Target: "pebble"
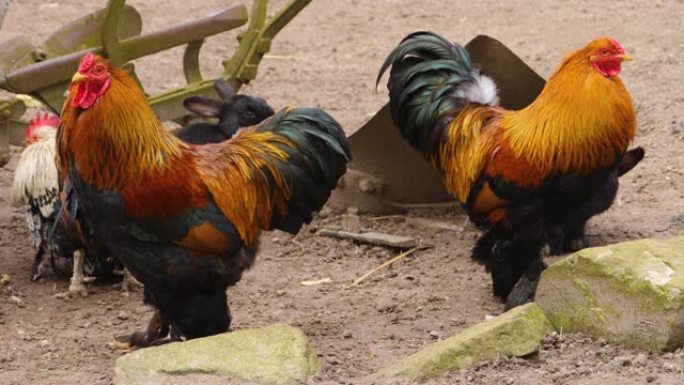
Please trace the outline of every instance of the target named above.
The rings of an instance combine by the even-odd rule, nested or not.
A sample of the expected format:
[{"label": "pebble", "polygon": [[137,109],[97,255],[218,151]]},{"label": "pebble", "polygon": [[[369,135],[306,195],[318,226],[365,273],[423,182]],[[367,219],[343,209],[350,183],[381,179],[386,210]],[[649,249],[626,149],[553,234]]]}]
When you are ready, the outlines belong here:
[{"label": "pebble", "polygon": [[592,372],[591,368],[588,367],[578,368],[578,374],[583,376],[587,376],[591,374]]},{"label": "pebble", "polygon": [[616,367],[624,367],[631,366],[632,364],[632,360],[630,357],[624,356],[617,356],[611,360],[610,365]]},{"label": "pebble", "polygon": [[440,338],[440,336],[438,332],[434,331],[430,331],[429,334],[432,339],[436,339],[435,340]]},{"label": "pebble", "polygon": [[348,339],[352,337],[353,335],[351,331],[345,331],[343,334],[343,338]]},{"label": "pebble", "polygon": [[637,366],[644,366],[647,364],[648,360],[647,355],[643,353],[639,353],[633,360],[633,364]]},{"label": "pebble", "polygon": [[14,304],[18,307],[23,308],[25,307],[25,305],[24,301],[20,298],[14,295],[12,295],[9,297],[9,301]]},{"label": "pebble", "polygon": [[117,318],[120,320],[127,320],[129,318],[128,314],[124,311],[120,311],[117,315]]}]

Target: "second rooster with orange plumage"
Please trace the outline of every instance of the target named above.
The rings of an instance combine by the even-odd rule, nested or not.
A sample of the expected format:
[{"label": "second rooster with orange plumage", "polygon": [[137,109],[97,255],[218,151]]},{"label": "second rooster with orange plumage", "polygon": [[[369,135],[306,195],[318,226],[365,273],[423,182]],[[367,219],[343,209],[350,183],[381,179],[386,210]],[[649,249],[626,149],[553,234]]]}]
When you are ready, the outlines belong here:
[{"label": "second rooster with orange plumage", "polygon": [[392,67],[388,85],[392,118],[404,138],[441,172],[446,187],[466,208],[471,219],[488,228],[473,250],[473,258],[484,264],[491,274],[494,294],[507,301],[507,308],[532,300],[540,273],[545,267],[540,255],[542,247],[556,229],[582,229],[585,221],[611,204],[617,189],[617,175],[636,164],[643,156],[642,149],[629,156],[635,159],[623,167],[620,163],[635,134],[636,120],[631,98],[619,77],[622,62],[631,59],[615,39],[601,38],[566,56],[535,101],[523,110],[511,111],[499,107],[495,82],[472,66],[468,52],[464,48],[430,32],[419,32],[408,36],[390,53],[379,74]]}]

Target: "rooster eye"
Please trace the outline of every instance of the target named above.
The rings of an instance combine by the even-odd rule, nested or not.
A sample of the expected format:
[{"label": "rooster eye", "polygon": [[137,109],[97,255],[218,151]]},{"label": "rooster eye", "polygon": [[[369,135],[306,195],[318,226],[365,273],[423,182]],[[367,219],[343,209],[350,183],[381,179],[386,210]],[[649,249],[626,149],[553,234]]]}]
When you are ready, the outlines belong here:
[{"label": "rooster eye", "polygon": [[609,54],[609,51],[606,49],[602,49],[600,53],[601,53],[601,55],[605,56]]},{"label": "rooster eye", "polygon": [[98,75],[102,74],[104,70],[104,67],[102,66],[96,66],[94,69],[95,74]]}]

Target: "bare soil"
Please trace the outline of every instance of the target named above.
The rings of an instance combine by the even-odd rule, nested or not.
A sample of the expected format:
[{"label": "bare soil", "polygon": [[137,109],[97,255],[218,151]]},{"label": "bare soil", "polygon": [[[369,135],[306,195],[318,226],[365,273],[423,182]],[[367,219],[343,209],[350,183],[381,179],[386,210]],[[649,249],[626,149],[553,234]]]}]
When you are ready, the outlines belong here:
[{"label": "bare soil", "polygon": [[[684,182],[681,153],[684,137],[684,39],[681,23],[684,18],[684,4],[681,0],[540,2],[483,0],[476,2],[444,0],[318,0],[311,3],[274,41],[271,53],[262,63],[258,78],[243,91],[265,97],[273,106],[319,106],[331,112],[351,134],[388,100],[383,88],[374,93],[374,80],[384,56],[406,33],[427,28],[464,43],[481,32],[502,40],[542,75],[547,77],[565,53],[602,34],[616,37],[637,60],[624,66],[623,77],[638,109],[639,132],[636,144],[646,147],[646,160],[622,179],[620,199],[608,212],[592,220],[588,229],[592,246],[645,237],[666,237],[681,233],[684,226]],[[228,294],[236,330],[284,321],[299,327],[310,337],[325,365],[310,384],[365,384],[367,375],[403,356],[500,312],[503,307],[491,296],[489,276],[469,259],[469,251],[480,232],[467,226],[459,231],[437,230],[410,223],[405,217],[376,218],[324,213],[294,239],[289,235],[277,232],[265,234],[258,262]],[[152,311],[141,304],[140,292],[127,295],[108,285],[94,285],[88,298],[56,299],[53,294],[65,291],[69,281],[51,276],[35,284],[28,279],[33,255],[21,210],[10,206],[9,191],[17,155],[0,172],[0,274],[9,274],[13,281],[0,289],[0,384],[108,384],[112,382],[114,360],[121,354],[106,347],[112,337],[142,327]],[[505,359],[431,380],[427,384],[683,384],[684,352],[656,355],[623,348],[578,335],[548,336],[540,354],[523,359]],[[0,41],[22,33],[38,43],[67,21],[104,5],[105,1],[62,0],[58,2],[13,0],[0,35]],[[313,232],[318,228],[371,229],[415,237],[436,247],[413,254],[355,287],[349,286],[352,281],[399,251],[318,237]],[[225,1],[129,0],[143,15],[146,31],[210,13],[230,3]],[[148,92],[153,93],[182,83],[180,48],[140,60],[137,67]],[[235,33],[213,37],[203,50],[203,71],[208,77],[221,71],[220,61],[233,51]],[[407,214],[462,225],[465,219],[459,209],[414,211]],[[308,286],[301,281],[330,278],[330,283]]]}]

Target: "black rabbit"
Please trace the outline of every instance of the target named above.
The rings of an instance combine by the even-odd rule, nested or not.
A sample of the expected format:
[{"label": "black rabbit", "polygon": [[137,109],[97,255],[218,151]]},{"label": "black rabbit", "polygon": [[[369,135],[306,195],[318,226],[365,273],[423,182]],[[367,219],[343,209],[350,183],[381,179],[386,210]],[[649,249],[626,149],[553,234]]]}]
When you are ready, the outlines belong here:
[{"label": "black rabbit", "polygon": [[198,96],[187,97],[183,102],[184,107],[190,111],[204,117],[213,117],[219,119],[218,123],[211,123],[203,122],[186,125],[175,132],[175,136],[188,143],[195,144],[217,143],[229,139],[242,127],[249,127],[260,123],[275,113],[263,98],[237,94],[231,85],[221,78],[215,81],[214,86],[221,100]]}]

